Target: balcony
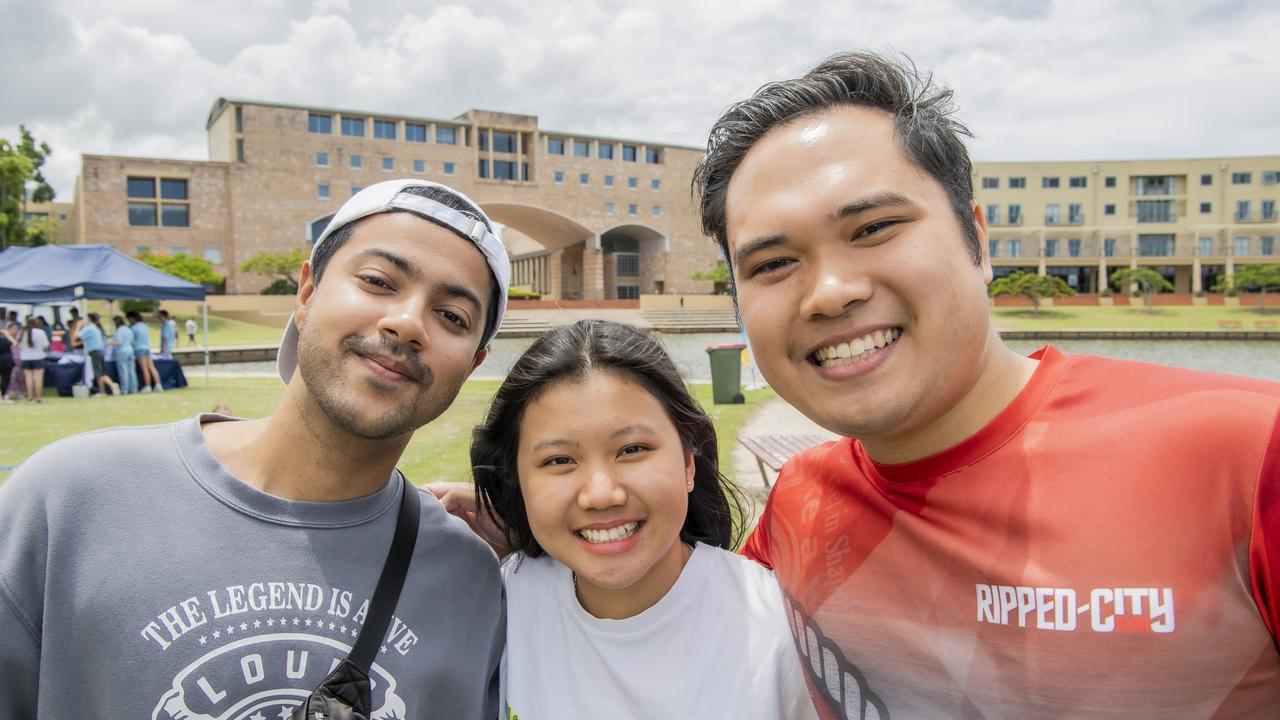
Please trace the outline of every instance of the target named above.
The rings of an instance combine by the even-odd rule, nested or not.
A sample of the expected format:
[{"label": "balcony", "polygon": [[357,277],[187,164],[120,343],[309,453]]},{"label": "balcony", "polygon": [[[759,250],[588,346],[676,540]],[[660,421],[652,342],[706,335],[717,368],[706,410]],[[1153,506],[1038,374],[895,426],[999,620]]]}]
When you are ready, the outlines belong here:
[{"label": "balcony", "polygon": [[1233,216],[1235,222],[1240,223],[1255,223],[1276,222],[1278,216],[1275,211],[1267,212],[1241,212],[1237,211]]}]

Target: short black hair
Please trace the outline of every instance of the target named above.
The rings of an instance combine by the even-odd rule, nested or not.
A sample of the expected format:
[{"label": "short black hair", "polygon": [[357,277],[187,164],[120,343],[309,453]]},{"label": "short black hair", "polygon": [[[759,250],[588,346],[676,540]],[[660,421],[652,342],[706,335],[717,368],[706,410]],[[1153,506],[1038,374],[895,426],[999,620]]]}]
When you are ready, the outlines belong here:
[{"label": "short black hair", "polygon": [[[403,189],[402,192],[422,197],[442,204],[474,220],[481,221],[491,233],[495,230],[479,208],[471,204],[455,193],[439,187],[410,186]],[[370,215],[342,226],[333,232],[315,252],[311,259],[311,274],[314,282],[318,284],[328,263],[339,248],[349,240],[358,224]],[[501,288],[497,288],[497,281],[488,265],[488,259],[482,254],[486,264],[486,273],[490,278],[494,290],[490,294],[490,301],[481,338],[490,337],[498,316]],[[405,210],[394,209],[389,212],[410,212]]]},{"label": "short black hair", "polygon": [[896,136],[906,157],[940,183],[947,195],[975,264],[981,264],[982,254],[973,212],[973,165],[962,138],[973,136],[956,117],[952,90],[934,84],[931,74],[920,71],[907,57],[899,61],[868,52],[846,52],[832,55],[801,77],[764,85],[751,97],[730,107],[711,128],[706,153],[693,174],[693,188],[699,197],[703,232],[717,241],[731,266],[727,237],[727,189],[733,175],[750,149],[773,129],[805,116],[842,106],[854,106],[880,110],[894,117]]},{"label": "short black hair", "polygon": [[125,315],[128,319],[134,322],[141,322],[142,318],[141,313],[137,311],[130,311]]},{"label": "short black hair", "polygon": [[526,408],[556,383],[580,381],[593,371],[612,371],[639,383],[662,405],[676,429],[685,451],[694,453],[694,485],[680,539],[688,545],[697,542],[733,550],[741,539],[744,501],[740,490],[721,474],[718,465],[718,443],[713,422],[688,391],[670,357],[658,342],[633,326],[602,320],[582,320],[545,333],[518,359],[496,393],[483,423],[474,430],[471,448],[472,470],[480,509],[501,521],[509,546],[534,558],[545,552],[532,534],[519,482],[517,460],[520,427]]}]

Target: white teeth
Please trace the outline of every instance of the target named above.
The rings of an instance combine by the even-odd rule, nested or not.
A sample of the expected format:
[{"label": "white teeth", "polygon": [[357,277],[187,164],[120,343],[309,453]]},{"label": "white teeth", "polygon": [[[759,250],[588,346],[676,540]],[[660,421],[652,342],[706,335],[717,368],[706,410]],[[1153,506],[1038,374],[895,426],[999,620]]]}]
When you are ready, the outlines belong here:
[{"label": "white teeth", "polygon": [[633,522],[605,530],[582,529],[577,532],[582,538],[593,544],[597,544],[620,541],[634,534],[639,526],[640,522]]},{"label": "white teeth", "polygon": [[856,339],[822,348],[815,352],[814,356],[822,367],[831,367],[860,361],[865,359],[875,352],[895,342],[901,335],[902,331],[898,328],[892,328],[887,330],[878,330]]}]

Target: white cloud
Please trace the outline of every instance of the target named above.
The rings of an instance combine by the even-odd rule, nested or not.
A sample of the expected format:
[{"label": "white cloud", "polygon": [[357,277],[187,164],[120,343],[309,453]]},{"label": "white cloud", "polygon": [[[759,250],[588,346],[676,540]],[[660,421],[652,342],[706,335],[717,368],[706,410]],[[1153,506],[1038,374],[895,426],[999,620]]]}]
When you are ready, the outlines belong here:
[{"label": "white cloud", "polygon": [[553,4],[509,0],[427,5],[415,0],[386,0],[352,9],[346,0],[174,3],[161,0],[58,0],[12,7],[16,41],[0,49],[0,83],[7,91],[0,109],[0,136],[13,137],[22,121],[55,148],[47,173],[64,199],[69,198],[80,152],[205,157],[204,117],[217,96],[231,96],[442,117],[476,107],[539,115],[543,127],[698,144],[720,111],[768,80],[796,75],[832,51],[856,48],[903,51],[955,88],[963,118],[978,135],[971,148],[978,159],[1081,159],[1278,153],[1273,120],[1280,112],[1280,96],[1273,92],[1280,65],[1271,47],[1280,30],[1280,7],[1266,1],[1191,0],[1175,5],[1149,0],[1117,4],[1102,0],[920,0],[907,4],[865,0],[803,7],[780,0],[680,1],[567,0]]}]

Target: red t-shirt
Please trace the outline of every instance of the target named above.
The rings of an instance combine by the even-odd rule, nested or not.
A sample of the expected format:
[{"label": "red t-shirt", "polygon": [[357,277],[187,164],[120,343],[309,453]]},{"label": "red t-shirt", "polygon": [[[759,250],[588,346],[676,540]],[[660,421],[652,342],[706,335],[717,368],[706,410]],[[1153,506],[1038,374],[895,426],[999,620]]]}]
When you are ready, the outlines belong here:
[{"label": "red t-shirt", "polygon": [[843,439],[809,450],[786,464],[745,554],[776,570],[819,711],[824,718],[1237,718],[1280,718],[1280,657],[1275,640],[1280,614],[1280,384],[1087,356],[1067,357],[1050,347],[1038,352],[1039,368],[1014,401],[981,431],[953,448],[913,463],[880,466],[853,440]]}]

